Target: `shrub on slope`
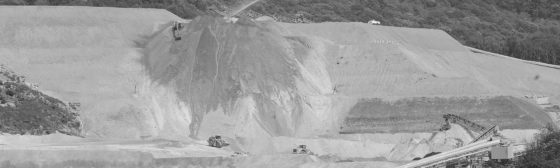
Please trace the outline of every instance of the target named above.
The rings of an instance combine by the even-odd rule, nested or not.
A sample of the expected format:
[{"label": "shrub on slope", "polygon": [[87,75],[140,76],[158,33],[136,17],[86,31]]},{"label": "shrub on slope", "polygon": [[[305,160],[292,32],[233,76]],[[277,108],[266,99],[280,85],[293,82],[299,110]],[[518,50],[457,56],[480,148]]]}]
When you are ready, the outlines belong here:
[{"label": "shrub on slope", "polygon": [[551,168],[556,167],[560,167],[560,131],[556,130],[549,124],[546,131],[540,134],[536,135],[536,141],[531,144],[528,148],[525,154],[520,157],[519,162],[519,167],[523,168],[544,167],[542,168],[549,167]]},{"label": "shrub on slope", "polygon": [[0,75],[0,133],[21,134],[42,135],[54,133],[57,131],[66,134],[80,136],[81,132],[81,123],[78,119],[78,114],[74,112],[77,108],[68,106],[61,101],[46,95],[29,87],[23,80],[22,76],[17,76],[12,73],[7,73],[4,69]]}]

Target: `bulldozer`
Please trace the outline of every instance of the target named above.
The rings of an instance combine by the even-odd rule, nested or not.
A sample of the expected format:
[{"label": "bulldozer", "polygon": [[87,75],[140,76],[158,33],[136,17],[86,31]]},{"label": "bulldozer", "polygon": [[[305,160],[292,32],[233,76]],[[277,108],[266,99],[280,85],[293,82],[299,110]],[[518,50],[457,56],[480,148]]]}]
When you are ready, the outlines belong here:
[{"label": "bulldozer", "polygon": [[221,148],[229,145],[229,143],[228,143],[218,135],[210,137],[209,138],[207,141],[209,145],[209,146],[219,148]]},{"label": "bulldozer", "polygon": [[293,149],[292,152],[294,154],[308,154],[313,155],[313,151],[312,153],[309,149],[308,150],[306,145],[305,145],[299,145],[299,146]]}]

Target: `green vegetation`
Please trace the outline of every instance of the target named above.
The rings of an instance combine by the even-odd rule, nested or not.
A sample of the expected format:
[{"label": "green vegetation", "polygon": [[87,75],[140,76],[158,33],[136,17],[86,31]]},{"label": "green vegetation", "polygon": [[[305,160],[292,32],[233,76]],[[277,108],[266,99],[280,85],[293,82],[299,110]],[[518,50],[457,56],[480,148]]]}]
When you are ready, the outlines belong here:
[{"label": "green vegetation", "polygon": [[80,136],[81,132],[81,123],[78,119],[76,106],[69,106],[61,101],[46,95],[29,87],[25,81],[24,77],[16,75],[12,72],[5,69],[0,67],[0,133],[17,134],[43,135],[58,132],[70,135]]},{"label": "green vegetation", "polygon": [[549,124],[544,132],[539,134],[535,136],[536,141],[531,144],[530,145],[527,150],[519,159],[519,167],[524,168],[533,168],[537,167],[542,168],[556,168],[560,167],[560,132],[551,125],[553,124]]},{"label": "green vegetation", "polygon": [[80,121],[77,119],[78,115],[62,102],[51,97],[45,95],[22,84],[10,82],[3,82],[0,86],[0,100],[2,101],[0,105],[0,132],[12,134],[22,134],[41,135],[54,133],[58,131],[62,133],[74,135],[79,135],[80,129]]},{"label": "green vegetation", "polygon": [[366,22],[372,19],[381,21],[382,25],[442,29],[465,45],[518,58],[560,65],[560,1],[554,0],[351,0],[345,1],[323,0],[269,0],[264,3],[257,3],[252,9],[265,15],[276,14],[290,14],[301,13],[305,17],[318,22],[329,21],[353,21]]}]

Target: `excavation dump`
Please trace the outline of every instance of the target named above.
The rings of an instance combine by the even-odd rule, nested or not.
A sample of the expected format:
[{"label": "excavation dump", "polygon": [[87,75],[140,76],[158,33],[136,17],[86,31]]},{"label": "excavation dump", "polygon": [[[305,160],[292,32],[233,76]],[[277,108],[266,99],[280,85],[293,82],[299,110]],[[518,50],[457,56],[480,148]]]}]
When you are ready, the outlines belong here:
[{"label": "excavation dump", "polygon": [[0,162],[14,166],[38,165],[44,167],[54,167],[98,165],[109,167],[334,167],[396,167],[433,152],[444,152],[466,145],[485,131],[471,131],[468,126],[453,122],[441,131],[445,114],[453,114],[488,128],[498,124],[502,135],[518,142],[527,141],[547,123],[556,121],[534,100],[545,97],[549,105],[560,105],[560,67],[520,60],[466,47],[441,30],[395,27],[362,23],[344,23],[334,22],[299,24],[276,22],[270,19],[241,18],[235,21],[213,16],[200,16],[191,20],[185,20],[165,10],[91,7],[0,6],[0,63],[38,85],[37,90],[65,102],[80,102],[81,137],[58,133],[40,136],[0,134]]}]

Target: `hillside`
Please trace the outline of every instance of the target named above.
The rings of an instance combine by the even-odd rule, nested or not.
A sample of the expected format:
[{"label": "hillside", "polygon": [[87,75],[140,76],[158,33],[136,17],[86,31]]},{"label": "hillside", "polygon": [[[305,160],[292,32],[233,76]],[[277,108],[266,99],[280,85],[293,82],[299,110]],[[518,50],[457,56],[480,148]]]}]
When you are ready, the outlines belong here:
[{"label": "hillside", "polygon": [[[72,7],[60,8],[55,7],[13,6],[0,6],[0,22],[4,23],[0,28],[0,62],[11,68],[15,72],[40,85],[39,91],[64,102],[81,102],[79,114],[85,136],[100,136],[116,138],[123,137],[139,137],[149,133],[153,129],[160,129],[164,123],[154,124],[155,120],[152,116],[158,114],[143,108],[137,104],[149,104],[150,100],[139,102],[134,96],[144,89],[142,83],[144,79],[140,66],[135,63],[141,58],[141,49],[138,43],[169,22],[180,18],[164,10],[158,9],[132,9]],[[167,127],[167,131],[176,131]],[[143,120],[153,121],[147,123]]]},{"label": "hillside", "polygon": [[[340,131],[359,129],[356,133],[369,132],[376,129],[391,133],[432,131],[438,128],[442,114],[449,113],[467,116],[471,119],[486,125],[498,124],[508,129],[537,129],[552,121],[536,106],[520,98],[526,95],[547,95],[555,104],[559,101],[560,81],[557,77],[560,72],[556,69],[490,55],[473,53],[444,32],[439,30],[367,25],[363,23],[328,23],[296,24],[248,20],[244,19],[232,24],[218,18],[205,16],[197,18],[188,23],[179,33],[183,40],[169,42],[170,35],[168,29],[159,33],[146,45],[146,55],[144,62],[151,79],[176,93],[178,98],[188,106],[192,119],[189,127],[191,136],[202,137],[218,134],[235,138],[241,147],[253,153],[268,153],[270,141],[276,142],[274,138],[279,136],[298,137],[307,137],[336,134]],[[369,119],[369,124],[363,130],[354,118]],[[379,101],[369,101],[375,97]],[[433,43],[424,43],[429,40]]]},{"label": "hillside", "polygon": [[[478,0],[420,0],[401,0],[397,1],[375,0],[366,1],[362,0],[339,1],[319,0],[264,0],[253,5],[249,9],[265,15],[292,18],[299,14],[308,19],[317,22],[339,21],[348,22],[366,22],[372,19],[379,20],[384,25],[404,27],[431,28],[444,30],[463,44],[469,46],[522,59],[560,65],[560,11],[560,1],[550,0],[536,0],[532,1],[514,0],[494,0],[490,1]],[[162,8],[170,11],[181,17],[190,19],[202,14],[209,13],[208,9],[219,4],[234,7],[248,0],[198,0],[176,1],[167,0],[159,1],[147,0],[137,1],[92,0],[84,1],[52,0],[11,0],[0,3],[16,5],[33,5],[31,4],[101,6]]]},{"label": "hillside", "polygon": [[[365,116],[372,121],[393,118],[405,128],[427,119],[436,120],[448,109],[453,109],[452,113],[473,115],[475,120],[489,124],[495,124],[500,115],[516,120],[525,118],[526,122],[506,123],[506,128],[519,129],[533,129],[550,120],[533,114],[541,111],[518,107],[519,98],[528,95],[550,96],[552,102],[558,104],[558,73],[556,69],[469,51],[445,32],[439,30],[375,26],[359,23],[331,23],[297,24],[243,20],[234,24],[212,17],[201,17],[187,24],[180,34],[184,40],[172,41],[168,23],[179,18],[163,10],[71,7],[2,7],[0,14],[7,16],[0,20],[10,26],[2,27],[4,37],[0,44],[5,44],[0,55],[0,60],[34,81],[41,83],[41,91],[65,101],[82,103],[80,115],[86,136],[108,138],[138,138],[155,137],[178,138],[203,138],[217,133],[241,138],[241,144],[248,144],[257,140],[264,145],[268,140],[256,137],[293,136],[303,137],[337,133],[344,124],[357,116]],[[422,124],[415,130],[396,129],[390,132],[431,131],[434,124]],[[475,117],[479,114],[500,106],[507,106],[508,111],[497,111],[488,117]],[[472,101],[486,102],[484,108],[471,110]],[[513,96],[513,100],[493,101],[492,97]],[[371,111],[377,108],[400,112],[392,114]],[[438,103],[434,106],[415,102],[419,99]],[[251,151],[262,151],[257,144]],[[66,14],[80,11],[80,16]],[[433,113],[420,114],[423,109]],[[399,104],[416,108],[401,108]],[[34,19],[17,19],[21,17]]]},{"label": "hillside", "polygon": [[275,1],[271,0],[255,4],[251,9],[266,15],[274,14],[289,15],[300,13],[306,17],[317,22],[332,21],[353,21],[366,22],[372,19],[379,20],[384,25],[404,27],[433,28],[444,30],[465,45],[518,58],[543,62],[553,64],[560,64],[560,1],[548,0],[525,1],[511,0],[486,1],[482,0],[424,0],[420,1],[412,0],[389,1],[385,0],[368,1],[358,0],[345,1],[311,0],[285,0]]},{"label": "hillside", "polygon": [[[0,136],[2,147],[7,150],[0,159],[22,163],[48,157],[50,164],[88,164],[90,160],[106,163],[128,163],[165,164],[160,160],[175,159],[171,164],[272,164],[284,167],[281,163],[294,163],[293,167],[308,162],[319,163],[325,161],[315,156],[289,154],[292,148],[301,144],[308,144],[312,151],[334,164],[338,160],[354,159],[404,161],[432,152],[455,148],[458,141],[465,142],[471,137],[459,126],[454,133],[432,131],[439,128],[444,113],[453,113],[485,125],[498,124],[505,127],[504,136],[524,141],[545,123],[552,121],[534,101],[533,97],[549,97],[552,104],[560,105],[560,70],[555,66],[525,61],[466,48],[446,32],[439,30],[375,25],[353,22],[333,22],[298,24],[240,18],[236,23],[214,16],[202,16],[188,21],[161,9],[119,8],[68,6],[0,6],[0,19],[0,61],[40,85],[39,91],[61,101],[81,103],[79,114],[85,139],[55,135],[37,137],[19,136]],[[232,144],[224,148],[207,147],[206,138],[218,134]],[[172,21],[179,21],[183,26],[173,33]],[[250,157],[240,157],[233,152],[250,152]],[[24,152],[34,157],[16,157]],[[416,150],[412,156],[406,153],[410,150]],[[353,135],[339,134],[347,130]],[[366,122],[356,121],[362,117]],[[273,163],[267,161],[284,159]],[[120,156],[130,156],[127,160]]]},{"label": "hillside", "polygon": [[17,75],[12,71],[8,70],[5,65],[0,65],[0,135],[5,133],[9,134],[32,135],[46,135],[58,132],[69,135],[78,136],[82,136],[82,126],[78,116],[79,105],[74,104],[69,105],[57,99],[44,94],[36,89],[36,85],[25,81],[25,77]]}]

